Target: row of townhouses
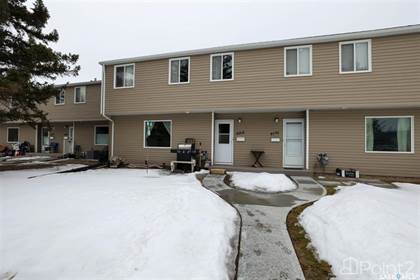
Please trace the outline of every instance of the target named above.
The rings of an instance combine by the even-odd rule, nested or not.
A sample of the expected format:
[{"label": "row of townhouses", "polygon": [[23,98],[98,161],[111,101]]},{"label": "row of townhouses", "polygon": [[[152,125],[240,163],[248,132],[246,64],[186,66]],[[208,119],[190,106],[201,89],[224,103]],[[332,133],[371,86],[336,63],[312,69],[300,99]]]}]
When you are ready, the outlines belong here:
[{"label": "row of townhouses", "polygon": [[[119,156],[134,164],[142,164],[146,161],[156,164],[167,164],[177,156],[169,151],[187,138],[193,138],[202,150],[206,151],[212,166],[251,166],[254,162],[252,151],[264,151],[260,161],[267,167],[282,169],[290,168],[312,171],[334,172],[336,168],[356,168],[363,174],[420,177],[420,24],[386,29],[238,45],[102,61],[102,81],[68,84],[61,93],[45,106],[52,125],[50,129],[39,126],[33,128],[23,123],[6,123],[0,127],[0,143],[29,142],[34,145],[34,152],[43,152],[54,140],[58,153],[69,153],[108,149],[110,156]],[[328,153],[329,162],[324,169],[318,164],[319,153]]]}]

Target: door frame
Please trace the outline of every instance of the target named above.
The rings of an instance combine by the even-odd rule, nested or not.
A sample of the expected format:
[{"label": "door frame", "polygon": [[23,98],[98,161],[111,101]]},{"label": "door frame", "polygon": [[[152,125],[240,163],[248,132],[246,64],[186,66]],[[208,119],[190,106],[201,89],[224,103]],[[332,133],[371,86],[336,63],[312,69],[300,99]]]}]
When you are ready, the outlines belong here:
[{"label": "door frame", "polygon": [[214,154],[216,155],[217,144],[216,141],[217,141],[219,132],[218,131],[218,122],[228,122],[230,123],[232,127],[231,135],[231,145],[232,149],[231,154],[232,162],[230,163],[219,163],[216,161],[216,157],[214,155],[214,165],[234,165],[234,122],[235,124],[234,119],[215,119],[214,122],[214,131],[215,135],[214,140],[214,150],[215,150]]},{"label": "door frame", "polygon": [[[283,158],[283,163],[282,161],[283,168],[294,168],[301,169],[305,168],[305,152],[306,154],[305,147],[305,140],[306,136],[305,131],[305,119],[303,118],[286,118],[284,119],[283,120],[283,146],[282,144],[283,152],[282,150]],[[286,150],[286,126],[287,122],[301,122],[302,124],[302,137],[303,135],[302,143],[302,147],[303,155],[302,153],[303,162],[301,166],[293,166],[287,165],[285,164]]]}]

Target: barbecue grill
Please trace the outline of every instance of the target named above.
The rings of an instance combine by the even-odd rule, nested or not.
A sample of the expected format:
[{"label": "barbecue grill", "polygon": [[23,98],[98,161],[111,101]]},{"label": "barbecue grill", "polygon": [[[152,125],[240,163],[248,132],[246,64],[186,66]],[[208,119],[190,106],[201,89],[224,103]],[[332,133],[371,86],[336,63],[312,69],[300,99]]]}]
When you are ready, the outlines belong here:
[{"label": "barbecue grill", "polygon": [[[191,171],[191,164],[194,160],[194,166],[195,164],[195,158],[198,154],[199,152],[200,151],[195,148],[195,143],[186,143],[182,144],[178,144],[177,149],[171,149],[171,152],[177,154],[175,164],[176,162],[176,169],[179,169],[185,171],[183,172]],[[181,163],[183,162],[192,162],[190,163]]]}]

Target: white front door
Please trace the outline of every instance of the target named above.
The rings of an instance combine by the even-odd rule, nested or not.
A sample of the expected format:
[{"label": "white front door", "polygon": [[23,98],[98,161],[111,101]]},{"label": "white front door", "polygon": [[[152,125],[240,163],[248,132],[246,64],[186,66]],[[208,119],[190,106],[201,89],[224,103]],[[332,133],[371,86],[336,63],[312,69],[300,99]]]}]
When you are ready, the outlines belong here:
[{"label": "white front door", "polygon": [[222,164],[233,165],[233,132],[234,120],[215,120],[215,144],[214,142],[215,155],[214,160],[215,164]]},{"label": "white front door", "polygon": [[74,129],[72,126],[68,128],[68,132],[67,139],[64,139],[65,149],[64,147],[64,152],[65,154],[69,153],[73,153],[74,152],[73,149],[74,133]]},{"label": "white front door", "polygon": [[304,119],[284,119],[283,122],[283,167],[296,168],[304,168]]}]

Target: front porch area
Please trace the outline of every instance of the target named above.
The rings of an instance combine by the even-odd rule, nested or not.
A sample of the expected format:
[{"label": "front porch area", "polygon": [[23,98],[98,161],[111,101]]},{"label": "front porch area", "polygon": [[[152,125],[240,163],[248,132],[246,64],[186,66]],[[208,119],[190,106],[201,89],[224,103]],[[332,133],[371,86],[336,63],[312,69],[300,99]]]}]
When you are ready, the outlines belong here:
[{"label": "front porch area", "polygon": [[212,166],[221,166],[227,170],[250,171],[264,171],[277,173],[298,174],[302,174],[302,171],[308,169],[307,148],[307,141],[306,134],[308,118],[306,111],[293,111],[287,112],[223,113],[213,113],[213,128]]}]

